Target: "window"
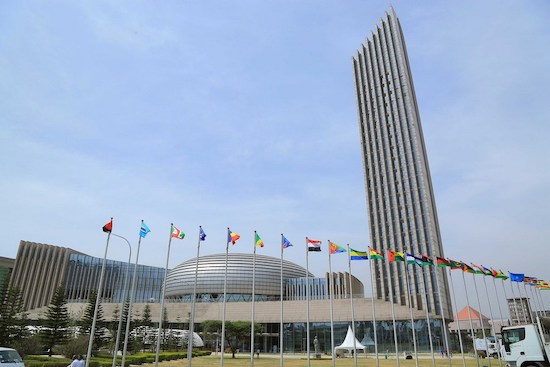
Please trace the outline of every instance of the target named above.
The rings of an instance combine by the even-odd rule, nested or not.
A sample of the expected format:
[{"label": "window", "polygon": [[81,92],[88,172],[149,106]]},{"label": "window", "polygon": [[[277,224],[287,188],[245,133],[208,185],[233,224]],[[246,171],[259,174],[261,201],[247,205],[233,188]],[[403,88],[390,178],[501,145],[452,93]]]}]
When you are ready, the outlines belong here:
[{"label": "window", "polygon": [[506,352],[510,352],[511,351],[510,346],[510,344],[519,342],[520,341],[525,339],[525,329],[523,328],[515,328],[517,329],[504,330],[502,334],[502,338],[503,344],[504,347]]}]

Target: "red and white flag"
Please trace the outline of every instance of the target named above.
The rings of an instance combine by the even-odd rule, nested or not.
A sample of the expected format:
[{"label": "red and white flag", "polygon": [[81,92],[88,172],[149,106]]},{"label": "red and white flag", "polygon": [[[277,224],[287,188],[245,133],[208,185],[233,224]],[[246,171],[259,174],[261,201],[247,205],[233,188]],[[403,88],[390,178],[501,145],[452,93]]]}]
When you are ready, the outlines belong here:
[{"label": "red and white flag", "polygon": [[321,252],[321,247],[322,241],[320,240],[316,240],[307,238],[308,250],[309,251]]}]

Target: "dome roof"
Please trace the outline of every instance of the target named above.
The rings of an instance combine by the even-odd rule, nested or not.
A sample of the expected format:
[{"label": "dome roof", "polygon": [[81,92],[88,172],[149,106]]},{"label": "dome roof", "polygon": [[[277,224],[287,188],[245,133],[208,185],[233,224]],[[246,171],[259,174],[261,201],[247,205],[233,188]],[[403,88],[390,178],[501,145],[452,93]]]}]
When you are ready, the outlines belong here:
[{"label": "dome roof", "polygon": [[[223,296],[225,272],[225,253],[199,257],[197,277],[197,294],[219,294]],[[244,253],[229,253],[227,260],[227,294],[252,294],[253,259],[255,255]],[[281,259],[274,257],[256,254],[255,263],[255,295],[280,295]],[[195,280],[196,257],[182,263],[169,271],[166,281],[165,297],[179,297],[192,294]],[[306,277],[306,269],[289,261],[283,260],[283,279]],[[309,276],[314,277],[310,272]]]}]

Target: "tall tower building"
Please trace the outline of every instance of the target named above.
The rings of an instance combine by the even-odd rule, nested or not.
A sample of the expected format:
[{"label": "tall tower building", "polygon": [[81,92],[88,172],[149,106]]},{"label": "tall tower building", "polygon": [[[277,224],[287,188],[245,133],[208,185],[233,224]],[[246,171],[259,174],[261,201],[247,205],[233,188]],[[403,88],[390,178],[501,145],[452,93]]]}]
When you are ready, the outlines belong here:
[{"label": "tall tower building", "polygon": [[[365,180],[371,244],[377,250],[387,255],[388,250],[400,251],[418,256],[443,257],[443,249],[427,156],[411,72],[402,30],[395,12],[392,7],[354,57],[353,62]],[[429,266],[423,267],[385,262],[372,262],[375,267],[375,298],[380,299],[428,311],[432,315],[443,315],[449,319],[452,314],[447,276],[444,270]]]}]

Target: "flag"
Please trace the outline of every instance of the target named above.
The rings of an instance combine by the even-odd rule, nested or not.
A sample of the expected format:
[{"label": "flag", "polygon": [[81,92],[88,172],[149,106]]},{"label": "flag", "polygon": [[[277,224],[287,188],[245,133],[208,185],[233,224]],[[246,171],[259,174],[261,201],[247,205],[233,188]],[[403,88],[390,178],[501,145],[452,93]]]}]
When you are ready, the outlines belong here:
[{"label": "flag", "polygon": [[320,240],[315,240],[307,238],[308,250],[309,251],[321,252],[321,245],[322,241]]},{"label": "flag", "polygon": [[388,250],[388,259],[390,263],[393,262],[401,262],[405,260],[405,256],[404,253],[390,250]]},{"label": "flag", "polygon": [[237,235],[239,234],[232,232],[228,227],[228,234],[227,243],[231,242],[234,245],[239,238],[240,240],[240,235]]},{"label": "flag", "polygon": [[502,279],[505,280],[509,278],[508,276],[504,274],[500,269],[495,277],[498,279]]},{"label": "flag", "polygon": [[462,263],[462,269],[464,272],[471,273],[475,273],[475,270],[467,264],[463,262]]},{"label": "flag", "polygon": [[330,254],[346,252],[346,250],[340,246],[330,241],[329,242],[329,248]]},{"label": "flag", "polygon": [[476,274],[481,274],[488,275],[485,272],[484,268],[481,266],[471,263],[472,267],[473,267],[478,270],[474,270]]},{"label": "flag", "polygon": [[485,268],[482,264],[482,267],[485,273],[485,275],[491,275],[492,277],[493,273],[492,270],[486,267]]},{"label": "flag", "polygon": [[139,233],[140,237],[145,238],[146,236],[150,231],[149,227],[144,223],[142,221],[140,231]]},{"label": "flag", "polygon": [[350,248],[350,259],[353,260],[368,260],[368,255],[366,251],[360,251],[354,250]]},{"label": "flag", "polygon": [[406,256],[406,261],[408,265],[413,264],[415,264],[419,266],[423,266],[422,259],[422,258],[414,256],[414,255],[407,253]]},{"label": "flag", "polygon": [[436,261],[437,267],[451,267],[451,262],[448,260],[444,258],[438,257],[436,257]]},{"label": "flag", "polygon": [[369,246],[369,252],[370,258],[371,260],[378,259],[383,259],[383,255],[382,254],[378,252],[374,249]]},{"label": "flag", "polygon": [[455,270],[459,269],[462,270],[462,263],[459,261],[457,261],[449,259],[451,270]]},{"label": "flag", "polygon": [[207,236],[202,228],[200,228],[199,236],[199,240],[201,241],[205,241],[206,237]]},{"label": "flag", "polygon": [[284,236],[282,238],[282,245],[283,249],[286,248],[293,246],[291,242]]},{"label": "flag", "polygon": [[264,244],[263,239],[262,241],[260,237],[256,232],[255,237],[255,245],[263,248],[264,246]]},{"label": "flag", "polygon": [[514,273],[509,272],[510,276],[510,281],[517,282],[523,282],[524,278],[525,278],[524,274]]},{"label": "flag", "polygon": [[111,233],[112,231],[113,222],[111,218],[110,222],[109,222],[102,227],[102,230],[107,233]]},{"label": "flag", "polygon": [[534,286],[532,285],[537,285],[537,278],[531,277],[529,277],[525,276],[524,278],[524,282],[528,284]]},{"label": "flag", "polygon": [[171,230],[171,237],[175,238],[182,239],[185,237],[185,233],[184,233],[181,231],[176,227],[172,225]]},{"label": "flag", "polygon": [[406,254],[406,263],[410,265],[411,264],[418,264],[417,258],[411,254],[407,253]]},{"label": "flag", "polygon": [[430,257],[426,256],[423,255],[421,258],[421,263],[419,264],[420,266],[433,265],[433,261]]}]

